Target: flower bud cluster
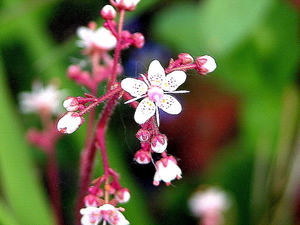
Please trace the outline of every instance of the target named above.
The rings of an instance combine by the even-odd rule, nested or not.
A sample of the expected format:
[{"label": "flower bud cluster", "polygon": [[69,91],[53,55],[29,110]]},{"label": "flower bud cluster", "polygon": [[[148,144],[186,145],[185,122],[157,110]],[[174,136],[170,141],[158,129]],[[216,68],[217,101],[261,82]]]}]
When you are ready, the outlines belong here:
[{"label": "flower bud cluster", "polygon": [[83,123],[84,119],[82,115],[88,111],[90,106],[91,109],[93,105],[86,106],[86,103],[95,102],[97,102],[97,98],[94,97],[90,95],[86,94],[87,98],[79,97],[75,97],[71,96],[67,97],[63,104],[64,107],[68,112],[61,117],[57,124],[57,128],[61,133],[65,133],[70,134],[77,130]]},{"label": "flower bud cluster", "polygon": [[136,133],[136,137],[140,140],[141,144],[141,149],[136,152],[134,157],[136,162],[140,164],[147,164],[154,160],[152,158],[152,153],[157,153],[161,154],[161,159],[155,162],[155,167],[156,171],[154,177],[153,183],[156,187],[160,184],[160,180],[166,183],[166,185],[170,185],[172,180],[181,178],[181,169],[178,167],[176,159],[172,155],[167,155],[166,150],[168,141],[166,135],[162,134],[158,131],[158,127],[153,124],[151,120],[141,125],[143,127]]},{"label": "flower bud cluster", "polygon": [[165,72],[169,72],[173,71],[178,70],[186,71],[190,69],[194,69],[201,75],[205,75],[212,72],[216,69],[216,63],[213,57],[206,55],[197,57],[195,61],[191,55],[187,53],[180,53],[177,60],[175,60],[171,59],[168,67]]}]

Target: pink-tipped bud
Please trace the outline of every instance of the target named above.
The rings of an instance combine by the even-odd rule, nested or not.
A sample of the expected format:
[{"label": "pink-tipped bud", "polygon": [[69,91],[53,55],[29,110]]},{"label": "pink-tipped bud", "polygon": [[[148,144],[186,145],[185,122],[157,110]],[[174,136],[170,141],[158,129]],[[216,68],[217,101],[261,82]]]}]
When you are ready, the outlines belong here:
[{"label": "pink-tipped bud", "polygon": [[203,56],[197,57],[196,62],[197,68],[195,69],[199,72],[197,73],[204,75],[208,73],[213,72],[216,68],[216,64],[215,59],[210,56],[207,55]]},{"label": "pink-tipped bud", "polygon": [[151,153],[148,151],[142,150],[138,150],[135,154],[134,158],[137,163],[142,164],[147,164],[151,162]]},{"label": "pink-tipped bud", "polygon": [[57,128],[59,132],[64,133],[70,134],[77,130],[79,127],[84,121],[83,117],[78,114],[79,113],[73,112],[68,112],[62,117],[60,119],[57,124]]},{"label": "pink-tipped bud", "polygon": [[159,153],[161,153],[165,151],[167,147],[167,137],[165,135],[161,134],[157,135],[153,137],[152,136],[151,143],[151,148],[154,152]]},{"label": "pink-tipped bud", "polygon": [[136,137],[142,142],[148,141],[150,139],[151,135],[149,131],[144,129],[140,129],[136,134]]},{"label": "pink-tipped bud", "polygon": [[117,190],[115,194],[115,196],[116,200],[120,203],[127,203],[130,199],[130,193],[128,189],[124,188]]},{"label": "pink-tipped bud", "polygon": [[193,58],[190,54],[186,53],[180,53],[178,56],[178,58],[182,60],[182,64],[188,64],[193,63],[194,59]]},{"label": "pink-tipped bud", "polygon": [[141,48],[143,47],[145,42],[145,38],[144,38],[143,34],[139,33],[134,33],[133,35],[132,33],[133,45],[137,48]]},{"label": "pink-tipped bud", "polygon": [[105,5],[102,9],[100,13],[103,18],[103,19],[108,20],[113,20],[116,16],[116,10],[110,5]]},{"label": "pink-tipped bud", "polygon": [[77,99],[74,97],[71,96],[67,97],[65,101],[63,103],[63,107],[68,111],[74,111],[78,110],[78,109],[80,106],[80,104],[79,104]]},{"label": "pink-tipped bud", "polygon": [[86,207],[96,207],[100,206],[100,203],[99,198],[93,195],[88,195],[84,197],[84,202]]},{"label": "pink-tipped bud", "polygon": [[111,5],[112,3],[115,7],[126,10],[127,11],[131,11],[135,10],[136,5],[138,4],[140,0],[111,0]]}]

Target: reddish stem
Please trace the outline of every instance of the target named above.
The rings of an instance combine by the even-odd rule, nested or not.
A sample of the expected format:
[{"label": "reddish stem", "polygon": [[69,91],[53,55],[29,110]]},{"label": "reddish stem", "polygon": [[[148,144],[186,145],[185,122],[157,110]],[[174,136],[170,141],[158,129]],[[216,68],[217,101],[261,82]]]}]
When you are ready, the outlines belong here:
[{"label": "reddish stem", "polygon": [[122,34],[123,26],[125,15],[125,10],[121,9],[120,12],[119,22],[118,26],[118,30],[117,43],[116,48],[114,54],[114,61],[111,75],[108,80],[107,90],[111,90],[110,89],[116,81],[117,73],[117,68],[119,61],[120,56],[122,48]]}]

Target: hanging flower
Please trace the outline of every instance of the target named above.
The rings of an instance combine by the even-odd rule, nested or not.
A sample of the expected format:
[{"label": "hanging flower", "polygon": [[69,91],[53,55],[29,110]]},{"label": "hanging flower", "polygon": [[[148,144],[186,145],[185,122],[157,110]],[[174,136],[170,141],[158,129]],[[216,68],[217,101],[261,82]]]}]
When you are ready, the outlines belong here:
[{"label": "hanging flower", "polygon": [[159,126],[158,110],[157,107],[170,114],[179,114],[182,110],[181,104],[172,96],[168,93],[188,93],[188,91],[175,91],[179,86],[185,82],[186,78],[185,72],[181,71],[174,71],[166,75],[163,68],[158,60],[153,60],[150,64],[147,77],[143,76],[144,81],[138,79],[130,78],[125,78],[121,83],[121,87],[126,91],[130,93],[134,98],[126,102],[127,103],[137,100],[141,98],[144,98],[139,104],[135,112],[134,119],[139,124],[143,124],[151,117],[156,113],[157,117],[157,122]]},{"label": "hanging flower", "polygon": [[41,82],[37,81],[33,83],[32,88],[32,92],[21,92],[19,96],[20,102],[20,109],[22,113],[39,113],[43,111],[47,111],[53,114],[54,115],[58,115],[62,112],[61,101],[65,98],[66,92],[65,90],[59,90],[56,85],[52,84],[50,84],[44,88]]},{"label": "hanging flower", "polygon": [[81,224],[84,225],[96,225],[101,221],[103,220],[107,222],[112,225],[126,225],[130,224],[129,222],[120,211],[124,209],[120,208],[115,208],[113,205],[109,204],[105,204],[101,206],[97,208],[98,207],[87,207],[80,210],[80,213],[83,215],[81,219]]},{"label": "hanging flower", "polygon": [[57,128],[59,132],[64,133],[70,134],[77,130],[79,127],[84,121],[83,117],[81,116],[76,112],[68,112],[62,117],[60,119],[57,124]]},{"label": "hanging flower", "polygon": [[170,185],[172,180],[176,179],[180,179],[181,177],[182,172],[177,163],[174,157],[170,156],[163,158],[160,160],[156,162],[156,172],[154,176],[154,179],[153,184],[156,186],[158,186],[161,180],[162,181],[163,181],[167,184],[165,185]]},{"label": "hanging flower", "polygon": [[87,49],[91,49],[96,48],[107,51],[113,49],[116,45],[117,41],[115,37],[111,32],[111,31],[103,27],[101,27],[95,30],[87,27],[82,27],[77,28],[77,35],[82,39],[77,42],[78,46]]}]

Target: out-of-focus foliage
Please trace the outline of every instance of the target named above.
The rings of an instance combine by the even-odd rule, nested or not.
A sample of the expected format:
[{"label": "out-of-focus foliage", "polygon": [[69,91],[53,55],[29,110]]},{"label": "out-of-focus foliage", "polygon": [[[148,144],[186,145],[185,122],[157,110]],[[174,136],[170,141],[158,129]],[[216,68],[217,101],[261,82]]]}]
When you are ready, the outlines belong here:
[{"label": "out-of-focus foliage", "polygon": [[[187,52],[194,56],[208,54],[214,56],[219,67],[212,75],[201,79],[211,80],[227,91],[236,95],[241,102],[238,121],[238,134],[232,142],[223,148],[227,151],[217,152],[203,173],[198,171],[183,174],[183,179],[175,183],[176,187],[154,188],[139,189],[131,174],[126,172],[126,164],[120,155],[118,143],[123,147],[121,151],[128,150],[128,145],[114,141],[119,137],[112,131],[108,140],[113,167],[122,175],[122,182],[132,190],[132,201],[126,205],[126,217],[134,224],[195,224],[196,222],[190,215],[187,205],[187,199],[199,184],[218,184],[233,194],[233,206],[226,216],[225,224],[293,224],[295,209],[291,197],[299,187],[297,171],[295,165],[299,164],[296,146],[299,110],[298,101],[297,72],[299,60],[299,24],[298,13],[289,2],[281,0],[242,0],[164,1],[153,1],[141,0],[137,11],[127,15],[132,17],[143,14],[141,20],[152,26],[142,28],[147,32],[146,39],[169,47],[175,55],[180,52]],[[42,182],[44,156],[26,143],[25,134],[28,127],[38,123],[33,116],[19,116],[16,98],[18,92],[30,89],[32,80],[37,78],[46,82],[54,78],[59,78],[62,88],[68,88],[71,95],[82,95],[83,90],[67,79],[65,71],[71,60],[80,60],[79,49],[75,46],[74,27],[65,24],[85,25],[90,20],[98,20],[99,9],[109,1],[67,1],[3,0],[0,4],[0,99],[1,105],[0,130],[0,224],[26,225],[31,224],[53,224],[53,218]],[[85,132],[84,126],[61,142],[58,151],[61,168],[64,197],[65,213],[68,220],[72,221],[72,206],[76,184],[78,160]],[[53,26],[65,30],[63,39],[56,38]],[[197,93],[192,92],[193,102],[198,101]],[[155,223],[149,215],[155,215],[159,222]],[[129,167],[138,168],[132,163],[127,163]],[[63,8],[63,13],[57,14],[58,10]],[[143,167],[139,165],[138,170],[143,172]],[[180,161],[188,161],[188,156]],[[182,151],[189,151],[188,146]],[[133,155],[136,149],[128,154]],[[184,128],[180,131],[184,135]],[[124,140],[130,142],[132,138]]]}]

